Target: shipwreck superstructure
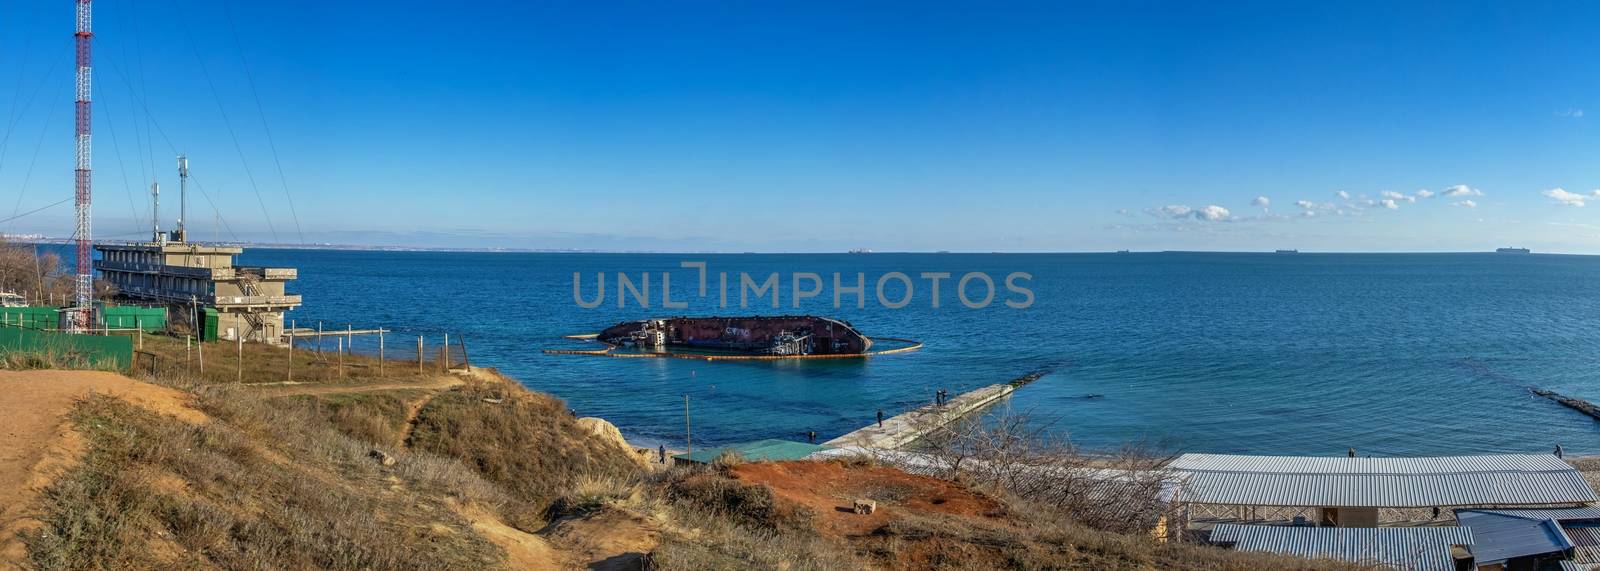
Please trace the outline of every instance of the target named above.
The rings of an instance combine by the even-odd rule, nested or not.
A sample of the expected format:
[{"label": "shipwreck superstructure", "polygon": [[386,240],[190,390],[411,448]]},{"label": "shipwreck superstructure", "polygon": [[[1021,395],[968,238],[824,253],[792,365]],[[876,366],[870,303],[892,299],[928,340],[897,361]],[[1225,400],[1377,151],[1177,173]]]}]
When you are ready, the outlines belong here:
[{"label": "shipwreck superstructure", "polygon": [[747,317],[675,317],[626,322],[608,328],[597,335],[596,339],[609,345],[661,352],[679,350],[708,351],[770,356],[859,355],[868,354],[873,342],[847,322],[816,316],[751,316]]}]

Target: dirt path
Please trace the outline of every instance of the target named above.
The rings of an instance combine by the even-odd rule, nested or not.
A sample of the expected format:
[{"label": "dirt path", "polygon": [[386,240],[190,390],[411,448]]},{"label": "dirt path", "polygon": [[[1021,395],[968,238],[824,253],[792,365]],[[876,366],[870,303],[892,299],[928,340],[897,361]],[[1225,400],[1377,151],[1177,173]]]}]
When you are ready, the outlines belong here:
[{"label": "dirt path", "polygon": [[570,567],[563,564],[563,554],[558,552],[542,537],[524,532],[506,524],[488,511],[475,507],[457,509],[460,514],[471,522],[475,530],[507,553],[507,569],[534,571],[556,570]]},{"label": "dirt path", "polygon": [[205,415],[190,406],[190,395],[176,390],[137,381],[112,373],[89,371],[46,371],[0,371],[0,419],[6,419],[0,425],[0,569],[14,566],[26,556],[25,547],[16,538],[17,533],[37,523],[27,510],[38,493],[73,464],[85,449],[84,441],[71,429],[67,416],[76,400],[94,393],[109,394],[154,411],[174,416],[186,422],[199,423],[206,421]]}]

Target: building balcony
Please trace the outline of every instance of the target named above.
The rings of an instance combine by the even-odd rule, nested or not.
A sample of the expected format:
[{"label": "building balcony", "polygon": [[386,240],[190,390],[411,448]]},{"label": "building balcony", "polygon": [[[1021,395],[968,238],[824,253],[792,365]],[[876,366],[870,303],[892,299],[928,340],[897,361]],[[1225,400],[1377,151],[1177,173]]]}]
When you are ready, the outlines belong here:
[{"label": "building balcony", "polygon": [[237,270],[254,274],[266,280],[292,280],[297,279],[297,269],[293,268],[242,267],[238,267]]},{"label": "building balcony", "polygon": [[212,304],[220,310],[257,308],[268,309],[288,309],[299,306],[302,301],[301,295],[284,295],[280,296],[216,296]]},{"label": "building balcony", "polygon": [[[116,271],[133,273],[152,274],[211,280],[220,279],[216,276],[224,270],[205,268],[156,264],[149,264],[96,260],[94,264],[94,269],[102,271]],[[225,271],[231,276],[232,270],[227,268]]]}]

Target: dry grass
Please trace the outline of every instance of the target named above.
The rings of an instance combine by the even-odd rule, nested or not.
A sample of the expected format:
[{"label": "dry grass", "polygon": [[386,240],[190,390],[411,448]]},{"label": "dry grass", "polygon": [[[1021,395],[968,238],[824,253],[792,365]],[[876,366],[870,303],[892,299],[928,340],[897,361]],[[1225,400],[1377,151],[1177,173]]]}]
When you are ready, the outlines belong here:
[{"label": "dry grass", "polygon": [[648,568],[659,571],[739,571],[754,569],[787,569],[793,571],[831,571],[863,569],[864,565],[850,550],[815,534],[794,531],[780,532],[741,525],[729,519],[721,508],[706,509],[689,502],[671,504],[670,511],[674,520],[693,527],[686,533],[670,534],[662,538],[661,545],[650,555]]},{"label": "dry grass", "polygon": [[241,347],[234,342],[224,341],[190,344],[183,338],[148,334],[143,336],[141,349],[136,339],[136,351],[154,355],[154,363],[149,356],[136,355],[136,370],[161,378],[185,378],[196,384],[261,383],[303,382],[357,382],[379,378],[389,381],[420,380],[443,372],[437,363],[430,359],[420,372],[413,354],[410,360],[395,360],[401,355],[390,353],[381,368],[376,357],[345,353],[341,367],[339,354],[328,348],[319,355],[315,350],[298,344],[292,352],[285,346],[275,346],[257,343],[246,343]]},{"label": "dry grass", "polygon": [[[1059,510],[1041,510],[1037,504],[1005,498],[1002,512],[979,517],[915,509],[895,500],[882,507],[891,514],[884,524],[863,534],[825,535],[809,525],[814,516],[776,496],[768,486],[743,482],[717,471],[674,471],[661,476],[675,519],[695,526],[691,533],[667,537],[652,558],[655,568],[667,570],[780,568],[811,569],[1140,569],[1191,569],[1224,571],[1265,569],[1308,570],[1367,569],[1356,565],[1229,551],[1201,545],[1156,541],[1146,536],[1093,530],[1062,516]],[[843,470],[866,469],[841,463]]]},{"label": "dry grass", "polygon": [[308,407],[316,415],[327,419],[340,432],[357,439],[390,447],[400,447],[408,426],[408,417],[410,404],[426,397],[430,392],[423,390],[398,390],[396,391],[346,393],[284,397],[296,404]]},{"label": "dry grass", "polygon": [[[266,447],[254,432],[271,416],[260,406],[206,407],[210,413],[248,422],[193,426],[154,414],[111,397],[97,396],[78,405],[73,420],[91,445],[83,464],[46,490],[45,528],[27,539],[32,564],[41,569],[207,568],[439,569],[497,566],[503,556],[448,507],[438,492],[416,493],[403,486],[406,474],[383,469],[362,459],[360,444],[343,441],[331,431],[299,431],[305,446]],[[445,483],[416,481],[425,489]]]},{"label": "dry grass", "polygon": [[[507,384],[474,381],[436,396],[418,411],[408,445],[415,450],[456,458],[476,468],[483,477],[505,489],[514,498],[540,514],[584,480],[600,478],[626,482],[638,476],[641,470],[627,452],[582,429],[560,400]],[[524,513],[505,513],[511,524],[527,531],[535,531],[543,522]],[[499,404],[486,403],[484,399],[499,400]]]}]

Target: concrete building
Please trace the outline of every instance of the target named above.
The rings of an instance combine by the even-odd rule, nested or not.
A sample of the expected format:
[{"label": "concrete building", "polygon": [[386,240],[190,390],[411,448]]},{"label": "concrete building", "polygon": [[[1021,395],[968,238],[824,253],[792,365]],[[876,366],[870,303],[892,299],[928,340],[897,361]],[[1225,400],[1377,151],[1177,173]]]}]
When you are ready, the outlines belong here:
[{"label": "concrete building", "polygon": [[[93,266],[101,279],[116,286],[120,298],[140,303],[168,306],[173,323],[186,325],[203,339],[239,339],[276,344],[284,338],[284,313],[301,305],[301,296],[286,293],[285,283],[297,277],[297,269],[237,266],[236,258],[244,249],[237,247],[208,245],[161,239],[153,242],[95,245],[99,255]],[[207,308],[213,309],[217,320],[211,322]]]}]

